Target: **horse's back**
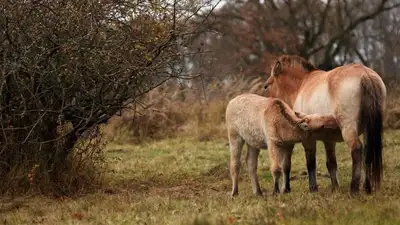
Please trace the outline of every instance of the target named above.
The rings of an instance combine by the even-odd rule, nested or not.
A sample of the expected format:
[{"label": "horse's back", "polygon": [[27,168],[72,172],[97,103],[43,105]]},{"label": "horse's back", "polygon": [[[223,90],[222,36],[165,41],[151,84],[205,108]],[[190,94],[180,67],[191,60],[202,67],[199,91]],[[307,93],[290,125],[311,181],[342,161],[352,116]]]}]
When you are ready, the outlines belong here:
[{"label": "horse's back", "polygon": [[[353,63],[354,64],[345,65],[330,72],[328,82],[331,99],[333,106],[334,113],[339,120],[341,120],[342,125],[354,123],[359,120],[362,106],[362,99],[367,97],[365,92],[362,91],[366,84],[371,92],[376,92],[379,99],[375,99],[379,102],[385,102],[386,96],[386,88],[380,76],[373,70],[361,64]],[[360,127],[362,124],[356,124]]]},{"label": "horse's back", "polygon": [[[304,83],[293,106],[294,111],[301,111],[308,114],[316,113],[329,114],[333,115],[339,122],[343,126],[350,125],[360,127],[362,124],[356,124],[359,119],[361,106],[362,92],[361,87],[363,79],[367,79],[376,84],[375,87],[379,88],[382,93],[383,99],[380,100],[385,101],[386,91],[384,83],[378,74],[370,68],[357,63],[341,66],[329,71],[314,71]],[[336,135],[329,135],[330,137],[339,136],[333,139],[342,140],[339,129]],[[359,133],[361,134],[361,129],[358,129]]]},{"label": "horse's back", "polygon": [[234,98],[228,103],[226,111],[226,125],[229,133],[238,135],[248,144],[254,147],[262,148],[266,148],[266,136],[265,131],[263,127],[264,123],[263,118],[263,114],[266,108],[270,103],[272,99],[253,94],[242,94]]},{"label": "horse's back", "polygon": [[331,89],[329,81],[330,76],[329,72],[321,71],[315,72],[304,81],[300,89],[296,99],[293,105],[293,110],[295,111],[302,112],[308,114],[312,114],[316,113],[323,114],[333,114],[333,108],[334,108],[331,94]]}]

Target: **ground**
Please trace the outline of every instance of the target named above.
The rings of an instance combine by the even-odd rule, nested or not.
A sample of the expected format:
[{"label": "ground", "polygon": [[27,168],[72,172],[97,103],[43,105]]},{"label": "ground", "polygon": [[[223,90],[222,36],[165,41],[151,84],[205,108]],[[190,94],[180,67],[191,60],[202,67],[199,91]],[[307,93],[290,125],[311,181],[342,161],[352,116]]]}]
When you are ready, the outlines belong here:
[{"label": "ground", "polygon": [[231,188],[228,170],[229,152],[226,140],[200,141],[194,138],[186,137],[164,140],[138,145],[120,145],[110,144],[105,151],[109,167],[104,188],[97,192],[77,198],[63,198],[55,199],[43,197],[22,198],[0,208],[0,223],[7,224],[161,224],[338,224],[400,224],[400,131],[386,131],[384,138],[384,173],[383,184],[379,192],[369,196],[362,192],[359,197],[350,197],[349,192],[351,161],[349,153],[342,143],[338,144],[337,151],[339,171],[340,190],[336,193],[331,192],[329,186],[330,181],[326,172],[324,151],[320,142],[317,150],[319,193],[309,193],[304,152],[301,145],[296,145],[292,162],[292,193],[272,197],[272,179],[269,169],[268,151],[264,150],[260,154],[259,175],[265,196],[261,198],[253,196],[245,165],[242,167],[239,188],[239,196],[232,199],[229,195]]}]

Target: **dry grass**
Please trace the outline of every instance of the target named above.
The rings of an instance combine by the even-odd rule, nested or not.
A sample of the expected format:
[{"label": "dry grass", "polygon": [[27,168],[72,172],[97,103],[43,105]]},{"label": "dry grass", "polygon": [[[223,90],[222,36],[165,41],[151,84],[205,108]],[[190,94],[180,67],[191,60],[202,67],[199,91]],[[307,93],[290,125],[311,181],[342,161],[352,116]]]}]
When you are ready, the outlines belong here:
[{"label": "dry grass", "polygon": [[388,84],[388,89],[387,106],[384,124],[386,128],[399,129],[400,127],[400,106],[399,102],[400,94],[400,82],[394,82]]},{"label": "dry grass", "polygon": [[400,183],[398,179],[400,175],[400,153],[398,149],[400,142],[400,131],[389,131],[385,133],[384,168],[384,179],[381,191],[372,196],[368,196],[363,193],[358,197],[349,197],[349,186],[351,166],[351,157],[343,144],[339,144],[337,150],[341,187],[338,193],[330,193],[329,180],[326,176],[325,157],[321,142],[318,146],[317,159],[319,173],[318,180],[321,190],[317,193],[309,193],[307,177],[304,173],[306,169],[303,148],[297,145],[293,156],[292,193],[272,197],[272,179],[269,169],[268,151],[262,151],[260,156],[259,175],[266,196],[259,198],[253,196],[245,167],[241,170],[240,189],[239,197],[232,199],[228,195],[231,185],[228,173],[229,150],[225,140],[200,142],[195,138],[178,138],[133,145],[110,144],[105,152],[109,168],[107,175],[107,185],[99,192],[75,199],[67,198],[52,199],[39,196],[28,199],[18,199],[10,202],[3,198],[0,210],[0,223],[11,225],[19,224],[364,224],[400,224]]},{"label": "dry grass", "polygon": [[[260,93],[262,80],[239,80],[230,85],[219,85],[214,92],[210,89],[207,101],[200,98],[196,100],[195,91],[168,86],[152,91],[144,100],[152,106],[147,109],[139,108],[137,116],[127,112],[121,117],[114,117],[104,129],[108,135],[116,137],[106,148],[105,159],[108,166],[106,174],[105,186],[97,192],[78,198],[51,198],[40,196],[30,198],[0,199],[0,224],[168,224],[363,224],[400,224],[400,180],[400,152],[398,151],[400,131],[386,129],[384,144],[384,183],[380,192],[372,196],[349,197],[349,187],[351,164],[351,156],[342,143],[338,144],[337,151],[341,187],[338,193],[331,193],[325,166],[325,156],[321,142],[317,154],[320,191],[313,194],[309,193],[304,154],[301,146],[297,145],[293,156],[292,193],[286,195],[272,196],[272,177],[269,171],[268,151],[262,151],[260,158],[259,175],[266,195],[261,199],[253,196],[245,167],[241,170],[240,196],[234,199],[229,198],[230,184],[228,169],[229,154],[224,123],[224,113],[227,102],[235,95],[247,92]],[[400,94],[400,89],[390,88],[385,124],[387,128],[395,128],[399,120],[397,98]]]},{"label": "dry grass", "polygon": [[[209,84],[203,91],[171,84],[167,84],[152,91],[141,100],[147,104],[137,104],[135,109],[136,113],[131,110],[124,111],[121,116],[115,116],[109,122],[105,130],[109,137],[113,138],[114,142],[125,143],[139,143],[143,141],[175,137],[184,135],[192,137],[196,137],[199,141],[205,141],[217,138],[225,137],[226,133],[224,124],[225,108],[230,99],[242,93],[253,93],[262,94],[263,90],[263,79],[248,79],[241,77],[235,79],[230,83],[217,82]],[[394,129],[400,128],[400,105],[398,101],[400,94],[400,84],[396,83],[390,83],[388,87],[387,108],[385,114],[384,127]]]},{"label": "dry grass", "polygon": [[241,77],[234,79],[231,83],[227,84],[220,82],[211,83],[204,89],[199,90],[174,84],[166,84],[153,90],[141,100],[144,104],[137,104],[133,110],[126,110],[122,112],[122,116],[115,116],[109,121],[105,131],[108,136],[113,138],[114,142],[126,143],[124,142],[137,143],[142,141],[167,138],[180,136],[185,133],[191,136],[195,135],[201,141],[208,140],[225,136],[224,123],[225,108],[230,99],[241,93],[255,93],[262,94],[263,79],[248,79]]}]

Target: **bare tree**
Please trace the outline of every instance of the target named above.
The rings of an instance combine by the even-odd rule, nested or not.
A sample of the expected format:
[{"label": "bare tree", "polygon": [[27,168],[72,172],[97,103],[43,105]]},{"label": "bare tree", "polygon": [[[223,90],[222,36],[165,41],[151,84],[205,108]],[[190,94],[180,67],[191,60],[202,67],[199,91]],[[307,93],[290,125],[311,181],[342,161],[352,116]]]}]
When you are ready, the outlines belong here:
[{"label": "bare tree", "polygon": [[297,54],[307,59],[312,59],[321,69],[330,69],[340,64],[357,59],[368,64],[360,49],[361,42],[364,38],[363,33],[358,31],[361,26],[375,20],[381,15],[387,15],[390,11],[400,7],[400,2],[393,0],[383,0],[366,2],[361,0],[329,0],[325,1],[317,0],[237,0],[227,2],[222,9],[213,12],[208,21],[207,26],[209,30],[214,32],[214,41],[208,43],[223,56],[217,57],[221,64],[227,64],[222,60],[227,60],[227,54],[231,59],[230,64],[234,65],[234,72],[244,67],[247,75],[265,75],[265,65],[269,65],[268,61],[276,55],[284,53]]},{"label": "bare tree", "polygon": [[399,63],[400,57],[399,39],[398,38],[400,34],[400,17],[398,16],[400,12],[400,8],[396,8],[388,13],[382,14],[376,19],[365,24],[358,29],[360,36],[364,37],[358,47],[359,47],[358,53],[363,60],[369,62],[370,65],[378,69],[384,75],[386,79],[398,79],[400,74],[400,67]]}]

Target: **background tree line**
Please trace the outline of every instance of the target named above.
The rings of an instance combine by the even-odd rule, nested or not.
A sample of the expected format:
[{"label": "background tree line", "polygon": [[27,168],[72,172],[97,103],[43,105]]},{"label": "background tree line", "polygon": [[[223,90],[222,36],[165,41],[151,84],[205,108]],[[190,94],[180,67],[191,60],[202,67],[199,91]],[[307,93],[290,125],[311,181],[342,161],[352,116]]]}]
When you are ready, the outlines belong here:
[{"label": "background tree line", "polygon": [[[280,54],[296,54],[314,62],[319,68],[327,70],[346,63],[360,62],[375,69],[386,78],[394,79],[400,76],[399,51],[399,38],[400,27],[399,23],[400,1],[396,0],[375,0],[371,1],[355,0],[234,0],[226,1],[220,9],[213,11],[206,24],[207,33],[202,33],[197,36],[197,45],[214,51],[216,74],[236,74],[240,72],[250,76],[266,76],[269,72],[270,61]],[[202,70],[201,66],[196,68]]]}]

